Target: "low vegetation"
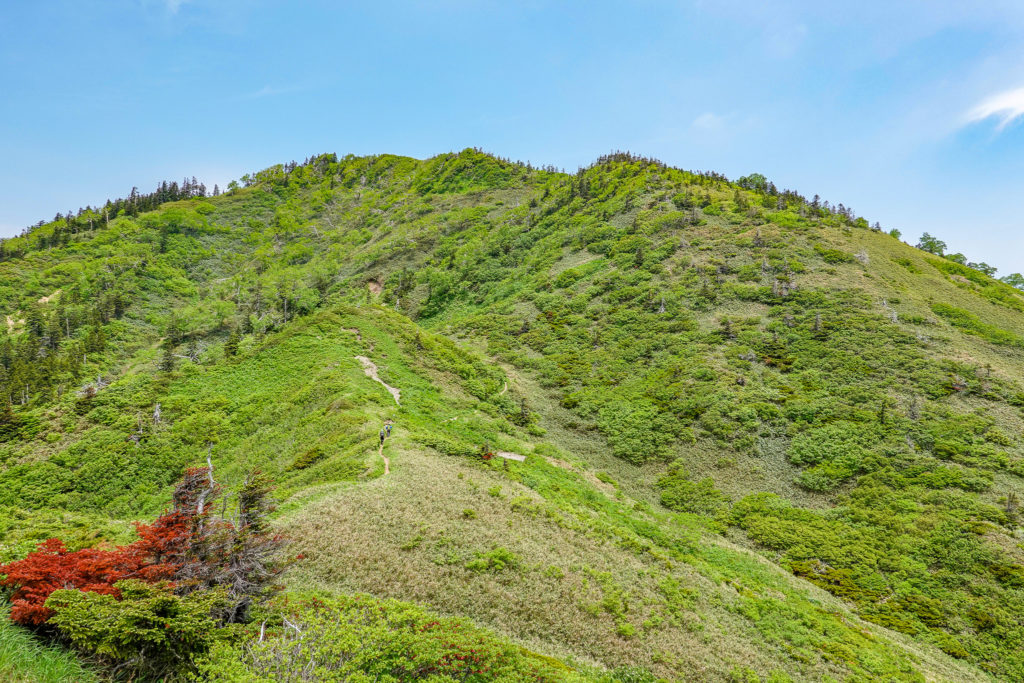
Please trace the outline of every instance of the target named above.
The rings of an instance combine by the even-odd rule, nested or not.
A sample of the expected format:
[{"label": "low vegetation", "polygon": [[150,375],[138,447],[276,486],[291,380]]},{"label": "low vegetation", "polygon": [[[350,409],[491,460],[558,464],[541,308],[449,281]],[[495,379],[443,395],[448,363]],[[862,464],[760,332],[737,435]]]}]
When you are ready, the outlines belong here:
[{"label": "low vegetation", "polygon": [[[0,566],[19,624],[45,623],[104,673],[242,680],[326,680],[392,672],[396,679],[652,680],[659,677],[722,680],[977,680],[1024,677],[1024,555],[1017,542],[1024,482],[1024,295],[1017,280],[955,254],[928,234],[913,248],[847,209],[779,189],[757,174],[733,181],[623,154],[609,155],[574,175],[539,169],[468,150],[431,159],[320,156],[250,174],[224,194],[210,197],[195,184],[97,214],[68,215],[6,242],[0,252],[0,387]],[[231,496],[166,506],[183,471],[198,483],[207,457]],[[220,569],[241,548],[268,570],[258,589],[242,594]],[[198,544],[199,563],[153,549],[164,527],[185,529],[174,542]],[[304,558],[285,574],[269,560],[280,532]],[[67,655],[8,624],[3,638],[68,663]],[[117,638],[109,625],[131,614],[139,641]],[[358,357],[370,358],[400,401],[365,375]],[[350,649],[358,637],[384,644],[372,658]],[[311,669],[291,678],[283,672],[308,654]],[[396,426],[379,453],[377,439],[386,419]],[[27,570],[45,564],[44,582],[29,581]],[[261,527],[244,521],[255,504]],[[258,468],[275,486],[247,476]],[[156,519],[132,530],[128,519]]]}]

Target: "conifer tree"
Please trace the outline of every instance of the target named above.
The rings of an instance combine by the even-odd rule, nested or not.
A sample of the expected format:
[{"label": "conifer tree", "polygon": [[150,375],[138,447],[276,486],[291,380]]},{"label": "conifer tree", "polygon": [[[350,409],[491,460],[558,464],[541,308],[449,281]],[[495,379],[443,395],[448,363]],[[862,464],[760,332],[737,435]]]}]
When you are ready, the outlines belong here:
[{"label": "conifer tree", "polygon": [[173,371],[175,367],[175,358],[173,354],[173,344],[166,339],[162,346],[163,351],[159,365],[159,370],[168,373]]},{"label": "conifer tree", "polygon": [[233,329],[224,346],[224,353],[226,358],[230,358],[236,356],[239,349],[240,339],[240,335],[237,328]]}]

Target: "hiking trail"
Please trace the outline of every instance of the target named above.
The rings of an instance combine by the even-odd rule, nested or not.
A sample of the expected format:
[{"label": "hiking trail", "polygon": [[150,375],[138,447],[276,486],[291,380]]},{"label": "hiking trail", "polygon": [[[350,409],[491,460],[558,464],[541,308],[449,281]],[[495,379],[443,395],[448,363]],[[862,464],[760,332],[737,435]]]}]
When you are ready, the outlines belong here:
[{"label": "hiking trail", "polygon": [[363,366],[364,372],[370,378],[384,386],[393,397],[397,405],[400,405],[400,390],[389,385],[379,378],[377,365],[368,358],[364,356],[355,356],[356,359],[360,361]]},{"label": "hiking trail", "polygon": [[383,448],[384,442],[382,441],[379,447],[379,455],[384,461],[385,468],[383,476],[387,476],[390,472],[390,462],[388,457],[383,455]]}]

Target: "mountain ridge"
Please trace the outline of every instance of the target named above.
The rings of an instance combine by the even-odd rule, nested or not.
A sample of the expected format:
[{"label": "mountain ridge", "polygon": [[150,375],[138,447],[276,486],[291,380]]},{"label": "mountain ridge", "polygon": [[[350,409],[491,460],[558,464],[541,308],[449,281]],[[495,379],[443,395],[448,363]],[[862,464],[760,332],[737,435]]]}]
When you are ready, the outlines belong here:
[{"label": "mountain ridge", "polygon": [[[208,449],[228,480],[257,465],[277,477],[284,526],[312,558],[294,568],[293,586],[409,599],[478,620],[504,634],[597,669],[636,665],[663,677],[762,675],[766,680],[889,677],[911,680],[1021,675],[1023,564],[1016,507],[1023,471],[1024,295],[977,268],[905,245],[849,212],[777,190],[756,174],[732,183],[717,174],[694,174],[628,155],[612,155],[573,175],[534,169],[468,150],[421,161],[403,157],[315,157],[302,165],[270,167],[219,197],[195,197],[60,239],[45,224],[24,238],[42,248],[10,248],[0,266],[0,309],[12,320],[0,350],[8,403],[0,449],[5,560],[23,554],[47,534],[81,544],[124,537],[122,519],[159,510],[174,479]],[[414,466],[452,499],[401,506],[423,482],[407,481],[395,500],[367,498],[367,486],[397,486]],[[378,550],[388,563],[365,557],[375,504],[400,508]],[[353,530],[348,544],[319,543],[315,517],[337,518],[311,495],[349,512],[334,527]],[[538,612],[500,613],[550,594],[560,596],[544,630],[528,625]],[[397,420],[389,478],[375,455],[378,424]],[[402,390],[402,406],[363,374],[357,354],[376,362],[384,382]],[[523,464],[476,460],[483,444],[527,455]],[[789,578],[751,570],[728,544],[740,544]],[[530,529],[577,559],[560,565],[528,536]],[[847,626],[848,610],[890,631]],[[405,561],[431,580],[388,574]],[[821,606],[821,588],[847,603]],[[744,658],[727,653],[742,642]]]}]

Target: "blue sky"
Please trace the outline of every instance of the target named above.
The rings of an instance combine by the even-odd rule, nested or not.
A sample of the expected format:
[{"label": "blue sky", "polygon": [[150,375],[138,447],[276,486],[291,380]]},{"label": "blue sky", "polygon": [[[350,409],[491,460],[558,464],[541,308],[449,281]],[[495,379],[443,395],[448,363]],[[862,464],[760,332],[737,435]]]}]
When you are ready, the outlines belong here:
[{"label": "blue sky", "polygon": [[781,186],[846,204],[873,222],[900,229],[909,242],[926,230],[947,240],[951,249],[998,266],[1004,274],[1024,267],[1024,2],[840,2],[724,0],[608,2],[459,1],[275,2],[216,0],[87,1],[0,3],[0,235],[12,235],[34,221],[169,180],[194,175],[212,186],[266,166],[320,152],[393,153],[422,157],[475,145],[500,155],[573,170],[612,149],[629,149],[684,168],[720,171],[731,177],[760,171]]}]

